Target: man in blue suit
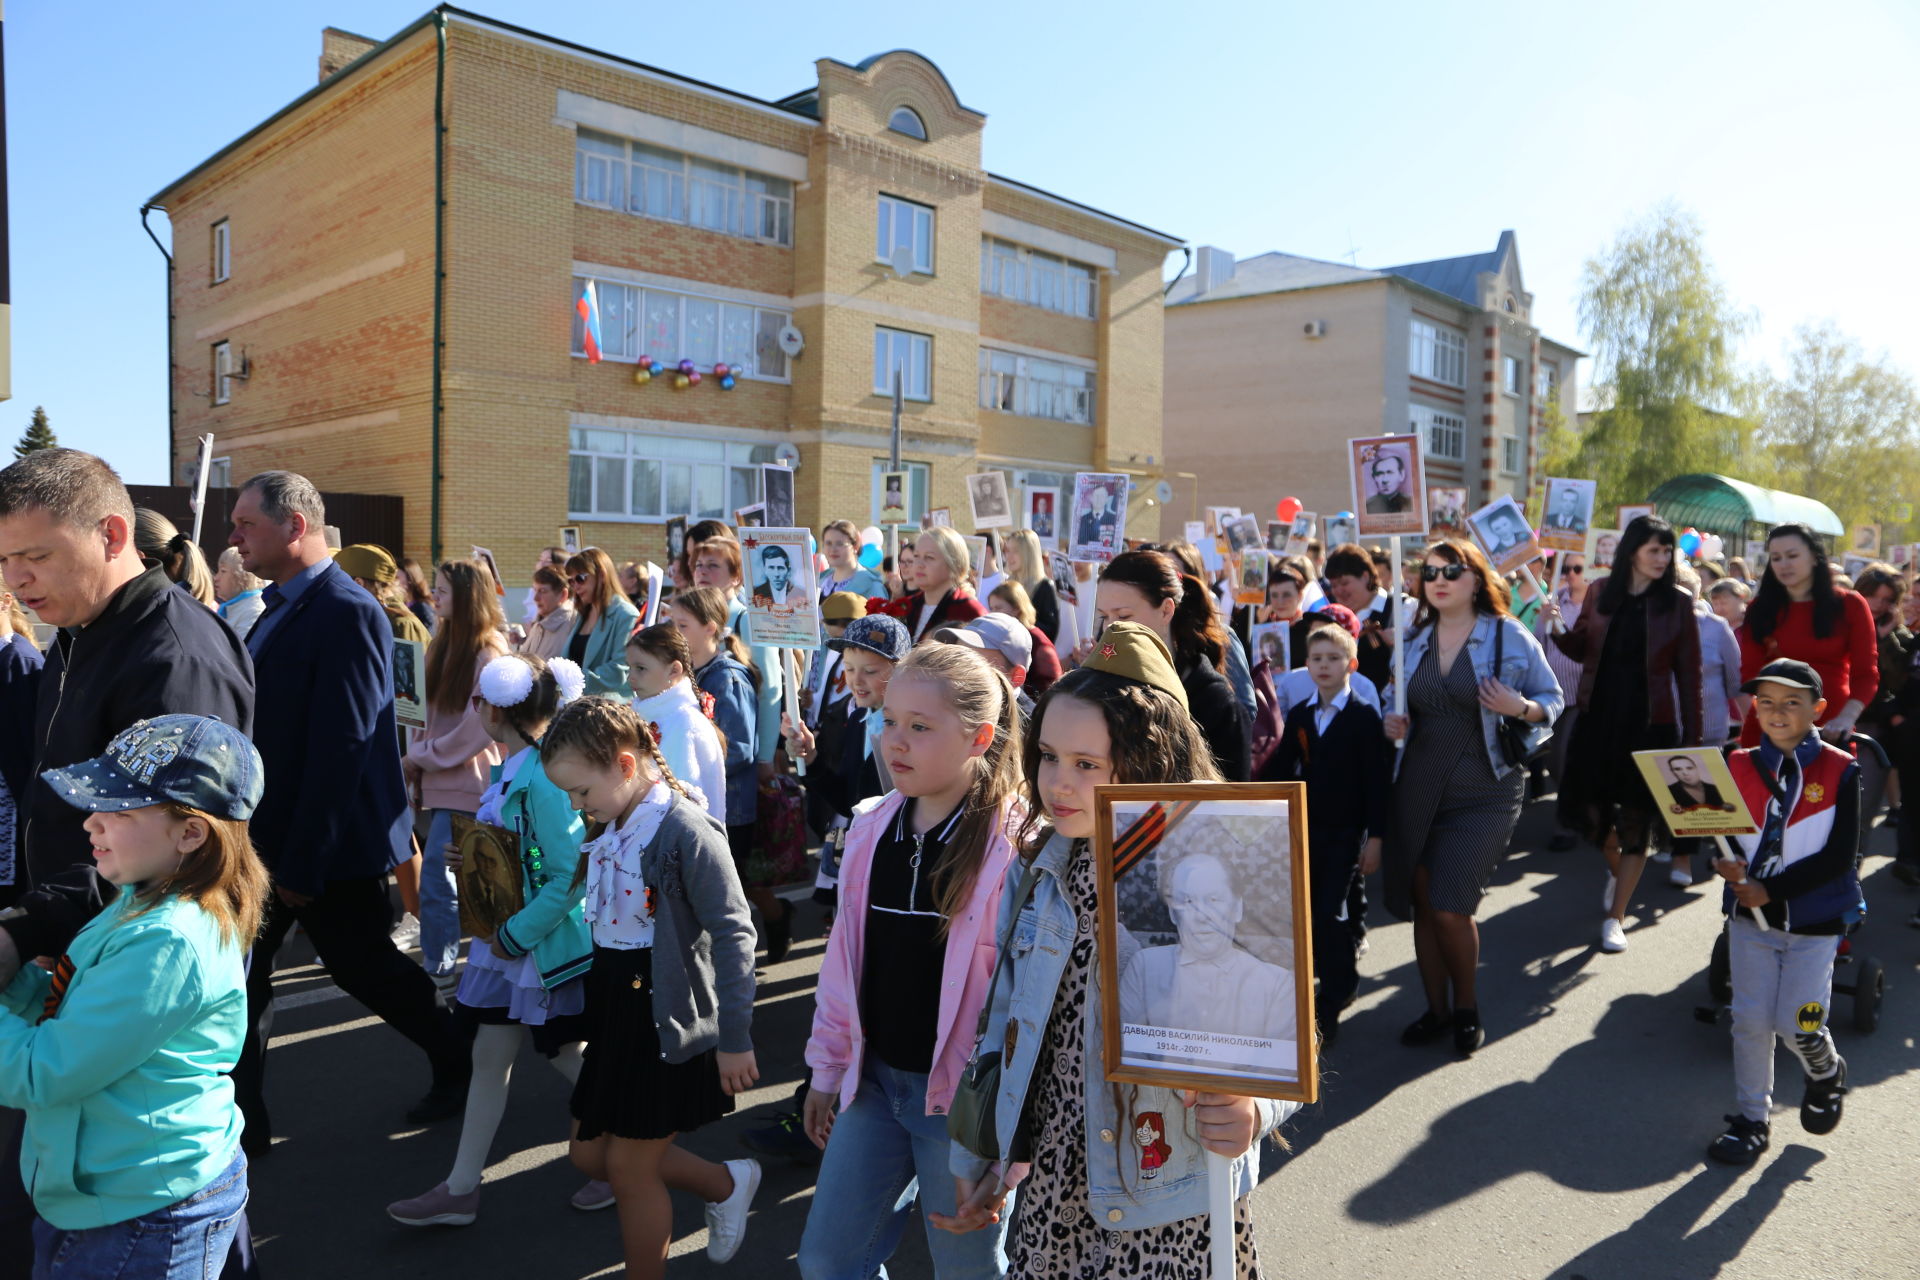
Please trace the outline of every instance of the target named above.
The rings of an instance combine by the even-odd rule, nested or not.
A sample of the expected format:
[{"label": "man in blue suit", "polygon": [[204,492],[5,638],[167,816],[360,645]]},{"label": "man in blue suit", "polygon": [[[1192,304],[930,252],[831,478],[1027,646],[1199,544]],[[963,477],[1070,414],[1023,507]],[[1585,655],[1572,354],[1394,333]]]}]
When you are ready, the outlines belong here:
[{"label": "man in blue suit", "polygon": [[248,984],[249,1041],[233,1075],[250,1150],[264,1149],[271,1135],[264,1096],[265,1021],[271,1004],[273,958],[295,920],[303,926],[337,985],[426,1052],[432,1069],[432,1088],[406,1115],[418,1124],[456,1114],[464,1103],[470,1069],[469,1052],[425,971],[408,960],[391,941],[387,874],[411,854],[409,815],[399,758],[391,677],[392,627],[377,602],[335,565],[325,542],[325,512],[316,487],[296,473],[269,470],[248,480],[234,506],[229,543],[239,549],[246,570],[271,582],[264,592],[265,610],[246,638],[257,678],[253,738],[266,767],[266,791],[250,825],[254,842],[273,876],[274,890],[252,958]]}]

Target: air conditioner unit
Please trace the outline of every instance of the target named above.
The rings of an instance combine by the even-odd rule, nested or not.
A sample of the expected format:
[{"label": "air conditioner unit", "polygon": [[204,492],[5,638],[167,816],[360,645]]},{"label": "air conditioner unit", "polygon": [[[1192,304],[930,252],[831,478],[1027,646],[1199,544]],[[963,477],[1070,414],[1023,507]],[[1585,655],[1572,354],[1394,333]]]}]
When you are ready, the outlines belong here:
[{"label": "air conditioner unit", "polygon": [[1306,337],[1315,339],[1325,337],[1326,327],[1324,321],[1314,320],[1305,323],[1303,332]]}]

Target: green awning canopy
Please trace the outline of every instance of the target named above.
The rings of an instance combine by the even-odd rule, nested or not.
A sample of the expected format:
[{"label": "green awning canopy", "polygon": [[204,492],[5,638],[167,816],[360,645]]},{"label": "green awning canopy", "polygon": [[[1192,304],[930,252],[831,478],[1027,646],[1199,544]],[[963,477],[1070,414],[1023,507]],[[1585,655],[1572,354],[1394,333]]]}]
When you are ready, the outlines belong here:
[{"label": "green awning canopy", "polygon": [[1718,474],[1699,473],[1675,477],[1658,486],[1650,496],[1659,514],[1677,529],[1692,527],[1703,532],[1712,531],[1726,538],[1744,538],[1762,528],[1795,522],[1804,523],[1818,533],[1836,537],[1845,532],[1840,520],[1826,505],[1806,496],[1762,487]]}]

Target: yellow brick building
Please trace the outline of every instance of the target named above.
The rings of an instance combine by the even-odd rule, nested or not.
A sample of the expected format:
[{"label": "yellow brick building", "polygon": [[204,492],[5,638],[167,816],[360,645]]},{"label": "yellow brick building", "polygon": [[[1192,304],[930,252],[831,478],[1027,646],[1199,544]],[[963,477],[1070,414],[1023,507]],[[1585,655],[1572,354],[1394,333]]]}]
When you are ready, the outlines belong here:
[{"label": "yellow brick building", "polygon": [[[795,456],[798,520],[875,522],[896,366],[906,382],[902,459],[913,471],[913,509],[947,506],[968,530],[964,476],[999,467],[1021,486],[1070,488],[1074,471],[1112,469],[1138,478],[1129,533],[1153,537],[1161,440],[1162,264],[1178,239],[981,169],[984,115],[962,104],[938,67],[898,50],[852,65],[822,58],[813,89],[769,102],[459,11],[435,10],[384,43],[327,30],[317,86],[152,198],[173,222],[171,455],[176,479],[191,467],[199,435],[216,435],[216,483],[275,466],[301,471],[325,489],[396,494],[406,499],[408,552],[424,558],[490,545],[510,577],[567,523],[618,558],[663,558],[665,518],[730,514],[760,497],[760,465]],[[590,280],[600,307],[603,361],[585,359],[574,307]],[[642,354],[667,366],[691,359],[705,376],[698,386],[634,380]],[[720,362],[740,371],[729,391],[711,371]]]}]

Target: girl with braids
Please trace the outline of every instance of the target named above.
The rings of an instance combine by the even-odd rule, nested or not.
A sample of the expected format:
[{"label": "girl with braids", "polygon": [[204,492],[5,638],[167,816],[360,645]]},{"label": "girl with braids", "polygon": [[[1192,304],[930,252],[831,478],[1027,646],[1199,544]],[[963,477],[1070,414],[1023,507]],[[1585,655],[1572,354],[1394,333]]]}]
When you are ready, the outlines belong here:
[{"label": "girl with braids", "polygon": [[647,724],[671,770],[709,815],[726,823],[726,740],[706,706],[708,700],[691,681],[696,667],[686,638],[678,627],[663,623],[637,631],[627,643],[628,683],[633,692],[632,707]]},{"label": "girl with braids", "polygon": [[[947,1173],[950,1149],[946,1113],[972,1050],[972,1038],[992,978],[999,901],[1014,851],[1011,834],[1024,815],[1018,799],[1019,719],[1012,687],[972,651],[957,645],[925,645],[908,653],[887,684],[881,746],[897,789],[853,821],[839,869],[840,916],[829,938],[806,1058],[813,1075],[803,1111],[807,1136],[826,1153],[797,1261],[807,1280],[877,1275],[908,1226],[916,1178],[924,1211],[951,1214],[958,1208]],[[1004,1276],[1003,1226],[955,1236],[929,1229],[929,1248],[940,1279]]]},{"label": "girl with braids", "polygon": [[[491,937],[474,937],[455,1001],[455,1015],[473,1035],[473,1070],[458,1149],[448,1178],[423,1195],[388,1205],[389,1216],[408,1226],[469,1225],[477,1215],[483,1167],[505,1108],[512,1067],[528,1031],[536,1047],[570,1082],[579,1079],[585,1030],[584,976],[593,950],[576,873],[585,828],[566,794],[548,778],[536,746],[557,710],[583,694],[586,676],[568,659],[515,655],[490,663],[480,675],[477,715],[490,738],[508,753],[478,805],[478,820],[513,832],[519,849],[522,906]],[[578,1209],[603,1209],[614,1202],[605,1182],[591,1182],[572,1198]],[[456,848],[443,850],[449,865],[460,865]]]},{"label": "girl with braids", "polygon": [[1008,977],[993,990],[982,1048],[1003,1050],[997,1121],[1002,1150],[991,1162],[954,1143],[950,1158],[959,1210],[929,1215],[935,1225],[957,1233],[998,1227],[1010,1188],[1020,1186],[1023,1204],[1006,1274],[1038,1280],[1104,1280],[1108,1277],[1200,1275],[1209,1250],[1207,1150],[1234,1158],[1237,1274],[1258,1276],[1249,1197],[1258,1177],[1257,1141],[1296,1109],[1298,1104],[1103,1082],[1095,936],[1094,787],[1108,783],[1167,783],[1220,780],[1207,744],[1186,709],[1184,688],[1165,643],[1144,625],[1114,621],[1081,667],[1058,680],[1037,706],[1024,750],[1025,786],[1031,803],[1018,836],[1023,856],[1011,866],[994,936],[1007,944]]},{"label": "girl with braids", "polygon": [[[1119,621],[1138,622],[1157,634],[1172,653],[1191,715],[1211,749],[1220,772],[1228,781],[1247,781],[1251,776],[1251,724],[1223,671],[1229,641],[1217,618],[1205,587],[1196,577],[1182,573],[1174,560],[1162,552],[1141,550],[1121,553],[1103,569],[1095,597],[1097,614],[1103,625]],[[1085,652],[1098,654],[1102,642],[1097,637]]]},{"label": "girl with braids", "polygon": [[401,765],[416,809],[431,816],[423,843],[420,879],[420,946],[423,965],[448,998],[452,996],[460,936],[457,883],[442,854],[450,839],[453,814],[471,816],[476,812],[491,770],[502,760],[498,744],[490,737],[475,705],[484,668],[507,650],[501,606],[489,571],[472,559],[443,562],[436,572],[432,600],[439,624],[426,653],[427,728],[416,733]]},{"label": "girl with braids", "polygon": [[618,1208],[628,1276],[662,1277],[673,1217],[668,1188],[693,1191],[706,1202],[709,1258],[724,1263],[738,1249],[761,1171],[757,1161],[709,1162],[673,1144],[674,1136],[724,1116],[759,1077],[750,1035],[754,993],[754,931],[722,826],[686,797],[637,714],[624,702],[587,696],[563,708],[540,743],[546,773],[601,833],[583,848],[572,883],[583,888],[594,949],[586,986],[586,1053],[572,1097],[572,1160],[589,1177],[610,1182]]}]

